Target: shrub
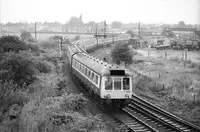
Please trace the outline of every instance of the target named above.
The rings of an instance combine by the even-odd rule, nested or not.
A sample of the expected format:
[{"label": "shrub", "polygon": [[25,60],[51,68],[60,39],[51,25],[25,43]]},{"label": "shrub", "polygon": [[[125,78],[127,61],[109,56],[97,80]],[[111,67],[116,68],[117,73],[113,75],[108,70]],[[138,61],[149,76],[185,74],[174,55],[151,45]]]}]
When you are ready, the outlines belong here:
[{"label": "shrub", "polygon": [[20,106],[23,106],[27,101],[28,103],[29,98],[28,98],[27,94],[19,90],[22,89],[11,81],[9,82],[4,82],[0,81],[0,100],[1,98],[0,102],[1,106],[0,104],[0,113],[1,111],[4,115],[7,111],[8,112],[10,106],[14,104],[16,104]]},{"label": "shrub", "polygon": [[27,48],[25,42],[21,41],[19,37],[15,36],[11,36],[7,35],[9,36],[2,36],[0,39],[0,48],[2,51],[3,52],[11,52],[9,51],[15,52],[19,52],[21,50],[26,50]]},{"label": "shrub", "polygon": [[183,97],[187,91],[190,87],[191,86],[193,85],[193,79],[192,81],[191,77],[185,75],[181,75],[180,78],[177,78],[172,80],[175,88],[176,88],[176,94],[181,97]]},{"label": "shrub", "polygon": [[59,48],[59,44],[58,41],[54,40],[53,40],[49,39],[51,40],[40,41],[36,44],[40,45],[42,48],[47,49],[58,49]]},{"label": "shrub", "polygon": [[[71,93],[71,90],[69,88],[67,88],[67,83],[66,80],[61,80],[61,79],[59,79],[57,84],[57,96],[60,96],[64,94],[70,94]],[[68,87],[69,87],[69,86]]]},{"label": "shrub", "polygon": [[84,110],[86,102],[86,100],[81,93],[80,95],[71,93],[70,95],[66,94],[63,95],[63,100],[60,105],[61,106],[61,110],[62,109],[65,111],[71,110],[76,111],[80,111]]},{"label": "shrub", "polygon": [[51,66],[45,61],[38,60],[34,63],[36,63],[35,66],[36,69],[41,73],[49,73],[51,70]]},{"label": "shrub", "polygon": [[22,31],[20,35],[21,39],[24,41],[32,42],[36,42],[34,38],[32,37],[30,32],[26,31]]},{"label": "shrub", "polygon": [[36,80],[36,76],[35,75],[36,71],[34,67],[34,63],[30,60],[22,55],[23,54],[18,54],[11,52],[10,53],[6,53],[3,59],[0,63],[0,70],[4,70],[1,73],[0,79],[4,81],[7,81],[14,80],[12,81],[20,86],[24,85],[24,84],[28,85],[32,83]]},{"label": "shrub", "polygon": [[39,48],[39,46],[34,43],[29,42],[29,43],[26,44],[28,50],[31,50],[31,52],[37,52],[38,53],[43,51]]},{"label": "shrub", "polygon": [[132,37],[134,37],[135,36],[133,31],[130,29],[125,32],[130,35]]},{"label": "shrub", "polygon": [[78,35],[74,37],[74,41],[81,39],[80,38],[80,36]]},{"label": "shrub", "polygon": [[119,44],[117,45],[112,49],[111,54],[112,59],[114,63],[120,64],[120,61],[124,61],[126,65],[127,64],[131,64],[132,62],[132,54],[128,46],[123,44]]}]

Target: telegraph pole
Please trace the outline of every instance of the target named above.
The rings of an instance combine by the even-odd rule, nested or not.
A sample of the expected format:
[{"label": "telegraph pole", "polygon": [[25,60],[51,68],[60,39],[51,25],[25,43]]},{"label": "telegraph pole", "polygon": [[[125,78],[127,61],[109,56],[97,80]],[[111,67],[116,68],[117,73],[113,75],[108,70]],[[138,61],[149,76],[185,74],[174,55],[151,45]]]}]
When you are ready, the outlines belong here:
[{"label": "telegraph pole", "polygon": [[62,48],[63,38],[61,37],[59,37],[59,56],[61,60],[62,54],[62,50],[63,46]]},{"label": "telegraph pole", "polygon": [[37,31],[36,26],[36,21],[35,24],[35,39],[37,39],[36,32],[37,32],[36,29]]},{"label": "telegraph pole", "polygon": [[140,38],[140,23],[139,21],[138,28],[138,35]]}]

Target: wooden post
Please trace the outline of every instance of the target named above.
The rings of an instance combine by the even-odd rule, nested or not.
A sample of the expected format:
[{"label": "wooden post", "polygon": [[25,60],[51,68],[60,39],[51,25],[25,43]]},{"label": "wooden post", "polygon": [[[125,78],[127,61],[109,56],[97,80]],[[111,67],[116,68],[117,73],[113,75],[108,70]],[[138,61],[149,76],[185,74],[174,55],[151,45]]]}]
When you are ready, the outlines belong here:
[{"label": "wooden post", "polygon": [[187,52],[185,52],[185,60],[187,60]]},{"label": "wooden post", "polygon": [[184,52],[182,52],[182,62],[184,59]]},{"label": "wooden post", "polygon": [[163,91],[165,88],[165,86],[163,82]]},{"label": "wooden post", "polygon": [[167,52],[165,50],[165,59],[167,59]]}]

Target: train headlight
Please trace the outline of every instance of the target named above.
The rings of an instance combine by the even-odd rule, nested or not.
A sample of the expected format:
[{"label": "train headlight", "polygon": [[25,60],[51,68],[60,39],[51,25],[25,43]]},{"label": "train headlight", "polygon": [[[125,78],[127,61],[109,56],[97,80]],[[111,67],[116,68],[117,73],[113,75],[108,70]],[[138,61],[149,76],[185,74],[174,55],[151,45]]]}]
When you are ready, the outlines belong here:
[{"label": "train headlight", "polygon": [[108,99],[112,97],[111,96],[109,93],[107,96]]},{"label": "train headlight", "polygon": [[109,94],[105,95],[104,96],[105,99],[110,99],[111,97],[111,95]]},{"label": "train headlight", "polygon": [[127,94],[125,94],[125,97],[129,98],[129,95]]}]

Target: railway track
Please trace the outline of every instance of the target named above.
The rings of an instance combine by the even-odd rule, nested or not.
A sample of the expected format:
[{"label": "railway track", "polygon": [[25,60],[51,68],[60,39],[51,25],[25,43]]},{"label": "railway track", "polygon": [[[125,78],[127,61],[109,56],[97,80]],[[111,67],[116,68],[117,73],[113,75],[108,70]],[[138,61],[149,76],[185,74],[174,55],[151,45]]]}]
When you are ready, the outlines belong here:
[{"label": "railway track", "polygon": [[169,132],[173,131],[176,132],[200,132],[200,127],[199,127],[181,119],[159,108],[136,96],[133,96],[132,102],[126,107],[122,109],[124,109],[131,115],[136,117],[145,122],[154,128],[159,131],[166,132],[164,131]]},{"label": "railway track", "polygon": [[147,124],[143,121],[138,118],[131,115],[130,114],[128,109],[127,108],[119,109],[107,109],[102,105],[96,100],[86,91],[85,91],[83,83],[79,82],[78,79],[74,79],[76,80],[76,86],[79,87],[80,90],[85,93],[85,95],[97,105],[99,109],[103,114],[107,116],[106,120],[115,124],[116,124],[117,128],[116,129],[121,131],[119,132],[159,132],[153,128],[149,125]]}]

